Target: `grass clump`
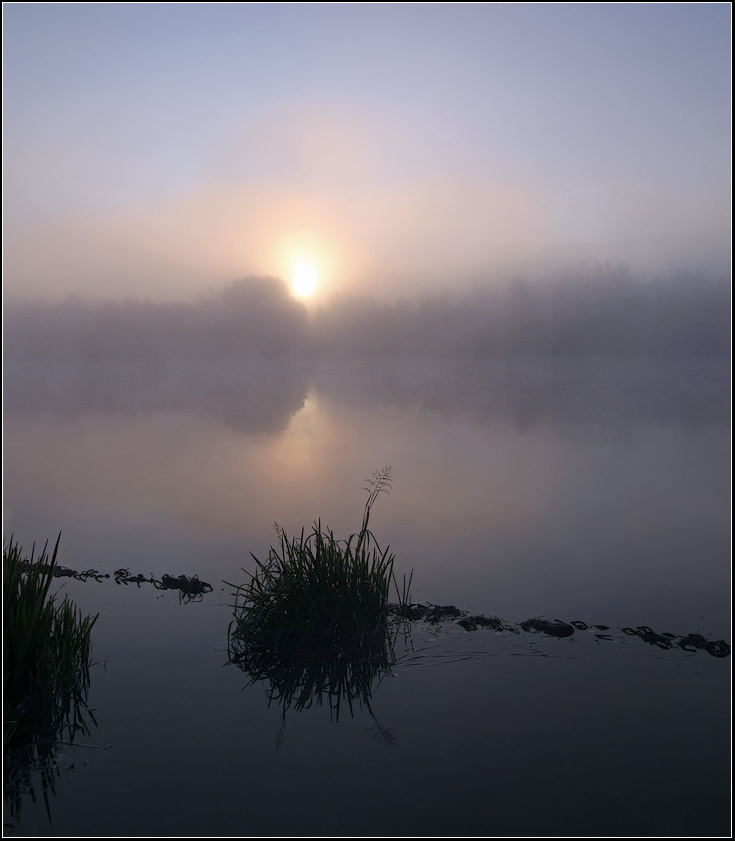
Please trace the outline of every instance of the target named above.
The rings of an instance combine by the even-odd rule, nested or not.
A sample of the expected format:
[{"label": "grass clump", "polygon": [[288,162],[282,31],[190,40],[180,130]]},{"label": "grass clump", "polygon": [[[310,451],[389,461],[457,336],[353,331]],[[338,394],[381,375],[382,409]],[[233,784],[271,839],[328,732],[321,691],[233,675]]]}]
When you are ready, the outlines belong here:
[{"label": "grass clump", "polygon": [[11,796],[11,812],[16,813],[19,808],[19,792],[28,786],[31,768],[40,768],[44,792],[53,786],[53,756],[56,743],[65,737],[71,742],[79,729],[87,733],[85,717],[91,650],[91,632],[98,616],[86,617],[65,597],[60,603],[55,595],[49,593],[57,563],[60,535],[50,558],[46,546],[37,559],[24,557],[21,547],[12,539],[3,549],[3,700],[6,779],[6,796]]},{"label": "grass clump", "polygon": [[[366,690],[373,678],[388,665],[387,637],[389,588],[395,581],[393,566],[395,557],[388,547],[382,551],[369,527],[371,509],[379,495],[390,490],[392,481],[390,467],[375,472],[365,488],[368,493],[360,531],[341,541],[317,520],[310,532],[291,537],[276,524],[278,540],[263,563],[253,555],[257,567],[247,584],[235,588],[234,619],[229,628],[229,660],[249,672],[253,680],[269,679],[275,696],[296,701],[298,707],[306,706],[313,695],[352,699],[366,696]],[[409,598],[405,584],[402,598]]]}]

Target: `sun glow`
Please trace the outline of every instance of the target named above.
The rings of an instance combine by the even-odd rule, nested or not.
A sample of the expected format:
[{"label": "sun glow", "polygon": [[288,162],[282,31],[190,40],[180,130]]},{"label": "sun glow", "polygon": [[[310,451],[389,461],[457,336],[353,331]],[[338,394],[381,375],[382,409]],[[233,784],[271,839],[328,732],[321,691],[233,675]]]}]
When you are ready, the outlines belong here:
[{"label": "sun glow", "polygon": [[293,262],[291,274],[291,283],[294,294],[300,298],[306,298],[312,295],[317,288],[318,274],[317,267],[310,259],[300,258]]}]

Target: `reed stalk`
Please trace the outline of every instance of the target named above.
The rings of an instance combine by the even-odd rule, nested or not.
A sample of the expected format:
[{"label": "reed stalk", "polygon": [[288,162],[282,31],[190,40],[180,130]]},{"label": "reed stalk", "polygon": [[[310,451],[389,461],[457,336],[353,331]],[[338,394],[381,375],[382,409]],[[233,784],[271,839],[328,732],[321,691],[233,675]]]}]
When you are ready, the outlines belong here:
[{"label": "reed stalk", "polygon": [[381,492],[389,493],[392,481],[389,467],[376,471],[365,489],[368,493],[360,530],[341,541],[318,520],[307,534],[305,529],[292,538],[276,523],[277,544],[271,547],[265,562],[252,555],[256,566],[247,583],[236,587],[233,619],[228,634],[229,661],[249,672],[253,680],[270,680],[274,696],[295,700],[299,709],[310,704],[312,697],[346,698],[351,708],[354,698],[368,699],[371,680],[388,666],[390,646],[387,633],[389,589],[393,583],[400,601],[409,601],[410,579],[399,591],[393,568],[395,557],[388,546],[383,551],[369,527],[371,510]]},{"label": "reed stalk", "polygon": [[35,546],[28,559],[19,544],[11,539],[3,549],[3,696],[6,796],[10,799],[11,815],[20,810],[20,792],[30,784],[30,772],[34,768],[40,771],[43,793],[53,789],[54,770],[53,755],[57,742],[65,738],[71,742],[79,730],[87,732],[85,714],[91,652],[91,631],[98,617],[84,617],[66,596],[61,602],[50,590],[57,561],[60,534],[50,557],[47,544],[34,561]]}]

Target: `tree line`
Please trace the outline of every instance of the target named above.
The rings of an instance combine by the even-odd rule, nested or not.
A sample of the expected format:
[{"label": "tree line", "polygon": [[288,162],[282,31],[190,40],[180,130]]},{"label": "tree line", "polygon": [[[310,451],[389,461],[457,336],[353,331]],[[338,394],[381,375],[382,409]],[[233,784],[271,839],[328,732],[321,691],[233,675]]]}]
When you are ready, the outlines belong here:
[{"label": "tree line", "polygon": [[637,278],[621,266],[603,266],[540,283],[518,278],[460,293],[424,294],[383,303],[370,298],[340,297],[311,311],[291,296],[283,280],[265,277],[241,279],[191,302],[164,303],[138,299],[97,302],[75,298],[57,302],[4,302],[4,353],[18,361],[50,358],[82,364],[165,360],[194,361],[305,357],[467,357],[478,359],[581,357],[724,357],[730,353],[730,287],[728,281],[687,271],[650,281]]}]

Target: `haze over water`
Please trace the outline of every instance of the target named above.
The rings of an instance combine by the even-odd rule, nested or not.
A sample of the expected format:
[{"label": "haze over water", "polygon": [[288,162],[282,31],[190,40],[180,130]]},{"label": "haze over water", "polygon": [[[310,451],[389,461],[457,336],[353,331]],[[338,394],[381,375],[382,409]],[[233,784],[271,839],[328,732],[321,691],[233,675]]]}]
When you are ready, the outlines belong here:
[{"label": "haze over water", "polygon": [[[5,108],[3,396],[4,531],[29,549],[61,533],[61,564],[111,575],[103,581],[64,579],[64,588],[85,613],[98,613],[89,699],[98,722],[83,744],[56,746],[57,785],[48,810],[26,790],[10,820],[17,835],[721,835],[729,819],[729,661],[699,650],[649,644],[633,629],[730,641],[730,495],[730,7],[722,4],[616,5],[4,4]],[[232,589],[269,552],[275,521],[291,535],[319,520],[343,537],[360,528],[366,476],[390,464],[394,482],[372,511],[371,528],[396,554],[397,575],[413,573],[412,599],[502,618],[514,631],[414,623],[366,705],[334,720],[326,704],[295,711],[227,662]],[[195,575],[214,587],[199,603],[114,578],[121,568],[148,577]],[[563,640],[518,630],[532,616],[590,625]]]},{"label": "haze over water", "polygon": [[[61,564],[110,574],[110,580],[63,585],[83,611],[100,613],[93,642],[96,657],[90,699],[98,724],[80,747],[64,747],[51,819],[27,797],[16,830],[19,835],[60,834],[242,834],[240,802],[250,792],[247,833],[265,834],[543,833],[549,825],[564,833],[721,833],[729,820],[729,664],[702,651],[660,650],[621,630],[645,626],[661,633],[730,639],[727,372],[726,360],[505,361],[440,367],[421,359],[343,362],[263,361],[245,370],[183,368],[183,377],[153,374],[141,385],[138,366],[94,372],[65,399],[63,388],[29,407],[20,390],[6,403],[5,520],[25,546],[62,530]],[[608,627],[603,639],[583,630],[564,640],[416,624],[392,672],[398,679],[375,682],[372,703],[334,721],[320,705],[299,713],[268,704],[261,682],[243,691],[248,676],[225,664],[233,587],[268,553],[274,519],[293,535],[317,518],[344,537],[359,526],[363,480],[377,464],[393,464],[394,491],[378,500],[370,523],[382,546],[391,545],[399,577],[413,570],[412,597],[518,623],[536,616]],[[197,575],[215,588],[200,604],[185,604],[146,585],[116,586],[111,577],[120,567],[144,576]],[[385,797],[384,786],[401,796],[366,810],[365,798]],[[34,385],[49,381],[28,363]],[[54,382],[63,381],[63,364],[52,365]],[[120,791],[136,804],[121,811]]]}]

